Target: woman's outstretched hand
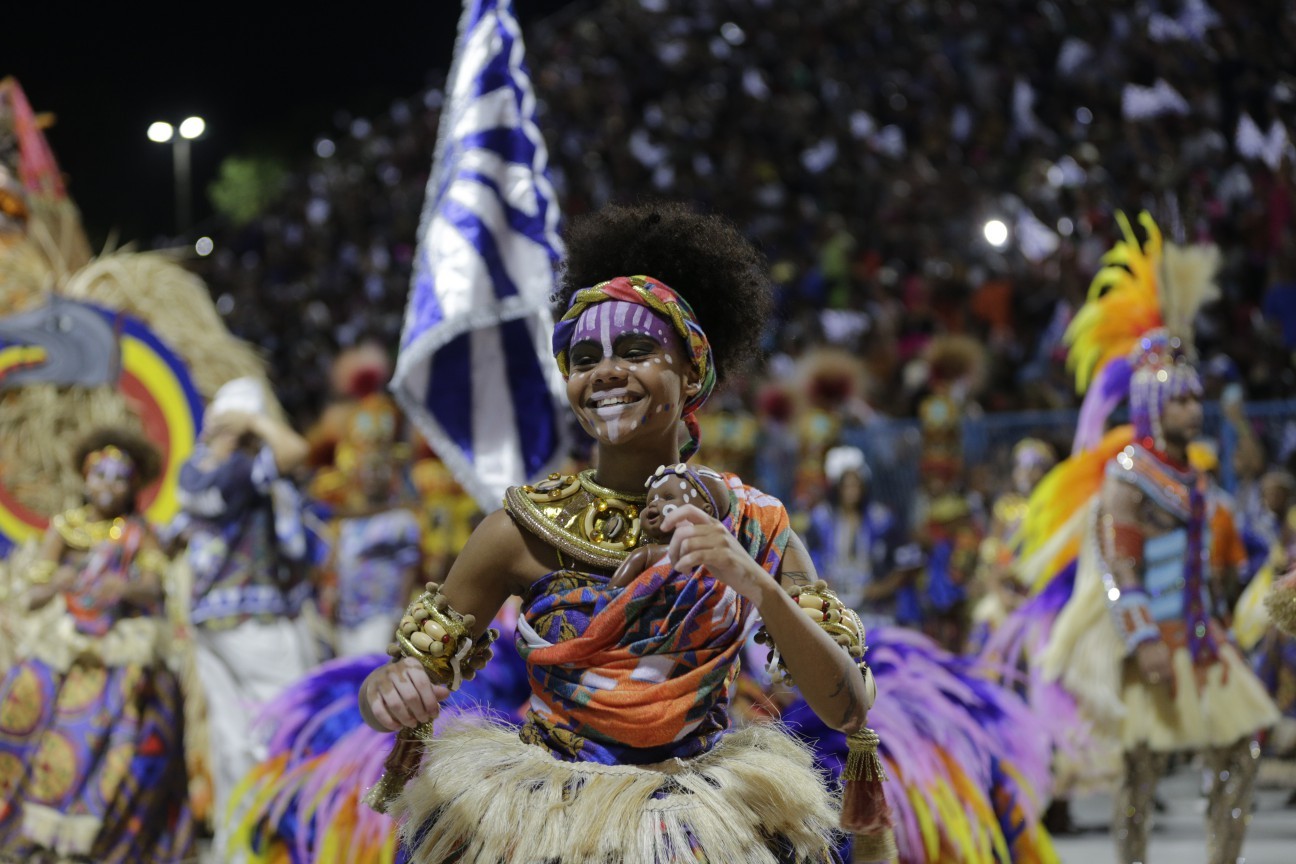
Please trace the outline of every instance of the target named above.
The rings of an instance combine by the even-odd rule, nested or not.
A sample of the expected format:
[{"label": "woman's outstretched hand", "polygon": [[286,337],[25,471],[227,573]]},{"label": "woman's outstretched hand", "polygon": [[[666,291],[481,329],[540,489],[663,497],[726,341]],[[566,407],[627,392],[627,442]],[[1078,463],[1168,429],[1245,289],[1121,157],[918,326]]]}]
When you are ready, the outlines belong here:
[{"label": "woman's outstretched hand", "polygon": [[705,567],[710,574],[759,606],[770,590],[781,590],[776,580],[754,561],[729,530],[718,520],[708,515],[695,505],[687,504],[676,508],[664,518],[662,525],[664,531],[671,534],[668,555],[673,567],[680,572],[688,572],[698,567]]},{"label": "woman's outstretched hand", "polygon": [[434,684],[416,658],[406,657],[397,662],[381,666],[367,677],[360,690],[359,705],[363,719],[370,727],[380,731],[391,732],[415,726],[435,719],[440,714],[440,702],[449,697],[450,691],[445,687]]}]

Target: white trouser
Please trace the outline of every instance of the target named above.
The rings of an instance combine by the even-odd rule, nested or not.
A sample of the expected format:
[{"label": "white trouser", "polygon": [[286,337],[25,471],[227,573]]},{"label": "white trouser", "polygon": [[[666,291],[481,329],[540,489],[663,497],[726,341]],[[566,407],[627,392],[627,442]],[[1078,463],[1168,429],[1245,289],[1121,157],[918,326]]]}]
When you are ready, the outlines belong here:
[{"label": "white trouser", "polygon": [[336,648],[338,657],[353,657],[368,654],[385,653],[389,644],[393,642],[400,615],[379,615],[371,617],[352,627],[338,626],[336,630]]},{"label": "white trouser", "polygon": [[253,726],[265,705],[288,685],[304,676],[315,662],[313,644],[300,620],[283,619],[268,623],[249,621],[227,630],[211,630],[198,626],[195,639],[197,670],[207,698],[214,808],[213,815],[217,860],[225,860],[230,797],[238,781],[266,754],[264,736],[255,734]]}]

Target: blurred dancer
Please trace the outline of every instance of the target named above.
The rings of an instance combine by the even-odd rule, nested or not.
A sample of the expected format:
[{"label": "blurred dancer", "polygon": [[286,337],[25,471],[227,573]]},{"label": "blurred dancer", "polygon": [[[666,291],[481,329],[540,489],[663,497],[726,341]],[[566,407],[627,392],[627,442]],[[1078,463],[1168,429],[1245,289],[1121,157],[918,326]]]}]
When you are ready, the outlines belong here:
[{"label": "blurred dancer", "polygon": [[[1228,637],[1219,620],[1243,555],[1223,502],[1206,479],[1187,464],[1187,447],[1202,429],[1201,384],[1192,360],[1192,320],[1201,303],[1212,295],[1219,252],[1212,247],[1163,246],[1157,226],[1145,214],[1146,243],[1140,244],[1122,215],[1125,238],[1095,278],[1089,301],[1067,332],[1079,384],[1089,391],[1082,409],[1073,462],[1085,462],[1090,451],[1113,453],[1108,461],[1090,460],[1103,471],[1096,494],[1044,544],[1065,540],[1069,531],[1079,531],[1074,591],[1061,610],[1041,659],[1045,677],[1060,680],[1098,730],[1112,735],[1123,753],[1123,772],[1113,822],[1119,862],[1145,861],[1156,785],[1174,751],[1201,750],[1212,773],[1207,817],[1211,864],[1235,863],[1242,848],[1256,770],[1253,737],[1277,719],[1277,710]],[[1108,415],[1127,398],[1134,429],[1116,429],[1099,441]],[[1073,476],[1070,488],[1043,482],[1036,497],[1047,507],[1050,494],[1075,499],[1079,488]]]},{"label": "blurred dancer", "polygon": [[398,409],[391,399],[378,393],[360,400],[346,421],[344,434],[337,447],[334,474],[341,482],[333,497],[335,517],[330,527],[332,553],[326,571],[331,574],[333,596],[325,605],[325,614],[335,620],[337,654],[344,657],[385,651],[404,608],[421,580],[421,525],[412,508],[397,448]]},{"label": "blurred dancer", "polygon": [[141,438],[115,430],[100,430],[82,441],[75,458],[85,477],[85,505],[55,516],[36,556],[22,574],[27,587],[19,600],[29,612],[28,632],[19,647],[21,658],[0,687],[0,850],[24,861],[171,862],[187,857],[193,840],[187,800],[181,693],[175,674],[166,666],[168,625],[164,609],[164,574],[168,565],[153,531],[138,512],[138,495],[158,473],[158,454]]},{"label": "blurred dancer", "polygon": [[845,604],[859,613],[868,627],[895,623],[896,592],[915,576],[922,562],[922,553],[916,544],[902,544],[899,525],[892,511],[882,503],[870,500],[871,473],[862,451],[854,447],[841,446],[828,450],[824,462],[824,471],[828,484],[828,500],[818,504],[810,514],[806,543],[817,569]]},{"label": "blurred dancer", "polygon": [[286,475],[304,460],[308,445],[292,429],[271,417],[263,384],[253,379],[237,379],[221,387],[209,407],[202,439],[180,474],[180,492],[188,559],[193,576],[192,620],[194,624],[198,670],[208,701],[217,849],[222,849],[224,815],[234,783],[254,764],[259,751],[250,727],[260,707],[311,666],[314,660],[310,637],[296,619],[312,588],[303,573],[308,540],[301,521],[301,502]]},{"label": "blurred dancer", "polygon": [[[1251,524],[1269,553],[1237,605],[1233,630],[1239,645],[1250,654],[1253,668],[1284,715],[1266,741],[1266,752],[1262,772],[1269,780],[1296,789],[1296,637],[1283,632],[1270,616],[1264,599],[1273,593],[1275,583],[1296,563],[1296,479],[1286,470],[1272,470],[1261,478],[1260,491],[1264,509]],[[1288,806],[1296,805],[1295,790],[1288,799]]]}]

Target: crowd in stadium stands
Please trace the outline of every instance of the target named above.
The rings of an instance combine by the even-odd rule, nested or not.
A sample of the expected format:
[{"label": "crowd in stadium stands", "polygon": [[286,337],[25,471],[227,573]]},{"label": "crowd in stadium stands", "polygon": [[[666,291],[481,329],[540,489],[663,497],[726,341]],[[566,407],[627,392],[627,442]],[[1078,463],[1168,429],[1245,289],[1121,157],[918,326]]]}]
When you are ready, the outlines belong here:
[{"label": "crowd in stadium stands", "polygon": [[[1222,301],[1204,314],[1199,342],[1216,386],[1237,380],[1252,401],[1296,395],[1296,187],[1288,125],[1296,130],[1296,82],[1284,48],[1296,42],[1296,14],[1281,0],[1207,6],[1199,0],[1127,3],[1068,0],[1011,0],[990,4],[941,0],[832,0],[808,5],[756,0],[612,0],[576,5],[529,28],[524,35],[556,185],[568,216],[629,195],[689,199],[730,216],[763,245],[781,294],[780,329],[769,334],[767,378],[787,375],[805,350],[835,344],[863,359],[864,400],[878,414],[911,417],[928,384],[921,358],[929,341],[942,334],[968,334],[984,345],[986,374],[974,397],[988,411],[1073,406],[1074,397],[1062,362],[1061,333],[1118,230],[1114,214],[1150,210],[1172,240],[1214,240],[1223,250]],[[277,387],[290,412],[304,424],[322,408],[331,357],[366,336],[397,344],[421,208],[443,100],[443,77],[378,118],[343,117],[305,154],[276,204],[250,224],[216,234],[216,253],[199,265],[232,329],[268,350]],[[995,248],[982,232],[991,219],[1009,228],[1007,244]]]}]

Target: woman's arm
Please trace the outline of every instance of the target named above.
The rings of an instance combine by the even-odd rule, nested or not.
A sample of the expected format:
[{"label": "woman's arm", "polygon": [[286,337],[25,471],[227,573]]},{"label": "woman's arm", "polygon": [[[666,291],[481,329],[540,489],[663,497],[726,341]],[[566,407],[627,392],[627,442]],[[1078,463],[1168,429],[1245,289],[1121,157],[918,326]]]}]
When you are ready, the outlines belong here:
[{"label": "woman's arm", "polygon": [[854,660],[790,597],[784,587],[807,586],[816,582],[816,572],[807,550],[796,535],[787,547],[779,573],[782,583],[756,563],[724,526],[692,505],[682,506],[666,517],[663,528],[674,532],[669,551],[674,568],[683,572],[704,565],[712,575],[755,603],[769,635],[778,647],[789,672],[812,710],[829,726],[850,735],[864,727],[873,696]]},{"label": "woman's arm", "polygon": [[[535,543],[521,531],[505,511],[501,510],[488,515],[473,533],[452,567],[440,591],[453,609],[463,616],[474,615],[473,637],[481,636],[510,595],[525,590],[527,579],[543,573],[546,567],[538,558]],[[369,675],[361,686],[359,703],[362,716],[370,727],[380,731],[393,731],[427,722],[439,715],[439,701],[449,695],[446,687],[436,686],[416,659],[406,658],[398,662],[384,665]]]},{"label": "woman's arm", "polygon": [[1133,622],[1131,633],[1122,633],[1122,638],[1139,640],[1133,646],[1127,644],[1127,649],[1135,658],[1139,672],[1148,684],[1154,686],[1165,684],[1173,691],[1175,684],[1172,651],[1157,629],[1148,607],[1148,599],[1143,587],[1144,572],[1143,561],[1145,533],[1141,511],[1144,495],[1137,487],[1109,474],[1105,479],[1101,492],[1098,536],[1102,559],[1116,589],[1114,597],[1108,592],[1108,606],[1117,603],[1127,604],[1127,610],[1116,620]]},{"label": "woman's arm", "polygon": [[864,727],[875,696],[853,658],[816,622],[811,619],[785,589],[813,584],[818,578],[810,555],[799,537],[794,533],[784,556],[780,572],[781,588],[758,606],[766,631],[777,646],[789,673],[809,705],[828,725],[849,735]]}]

